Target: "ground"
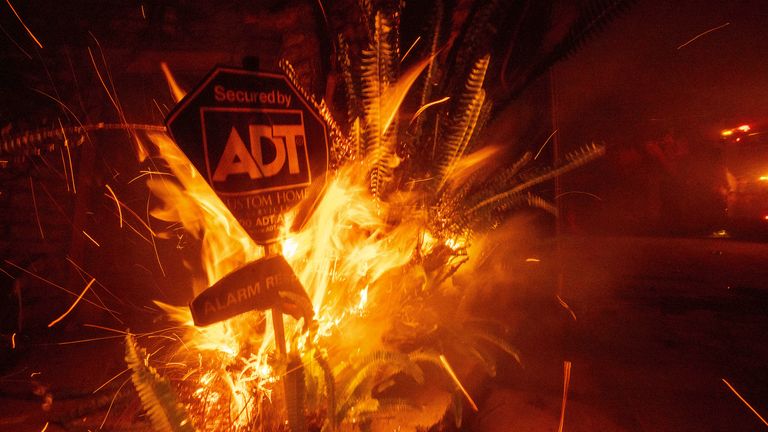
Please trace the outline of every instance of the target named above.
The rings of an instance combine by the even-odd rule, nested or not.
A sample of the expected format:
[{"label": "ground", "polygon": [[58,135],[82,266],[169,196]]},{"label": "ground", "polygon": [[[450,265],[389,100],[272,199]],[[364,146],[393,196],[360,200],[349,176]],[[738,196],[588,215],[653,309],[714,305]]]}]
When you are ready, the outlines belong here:
[{"label": "ground", "polygon": [[[511,323],[517,326],[513,339],[521,352],[524,367],[503,364],[495,381],[476,380],[472,390],[481,412],[467,417],[463,428],[476,431],[557,431],[560,416],[563,384],[563,361],[570,361],[572,366],[563,430],[571,432],[738,431],[762,430],[763,424],[723,382],[725,378],[760,414],[768,415],[768,374],[764,373],[768,353],[768,244],[710,238],[688,239],[621,237],[571,237],[561,239],[552,256],[541,256],[542,264],[555,263],[558,249],[563,273],[560,296],[575,314],[575,320],[557,301],[535,292],[505,300]],[[69,430],[96,430],[123,376],[93,395],[93,390],[123,369],[119,344],[104,342],[63,346],[31,341],[32,345],[20,346],[11,358],[5,357],[0,374],[0,431],[39,431],[51,420],[48,431],[61,430],[53,420],[81,419],[83,427]],[[129,391],[109,416],[126,425],[122,430],[130,430],[136,403]],[[54,398],[48,413],[41,410],[46,392]],[[83,331],[71,328],[72,336]]]}]

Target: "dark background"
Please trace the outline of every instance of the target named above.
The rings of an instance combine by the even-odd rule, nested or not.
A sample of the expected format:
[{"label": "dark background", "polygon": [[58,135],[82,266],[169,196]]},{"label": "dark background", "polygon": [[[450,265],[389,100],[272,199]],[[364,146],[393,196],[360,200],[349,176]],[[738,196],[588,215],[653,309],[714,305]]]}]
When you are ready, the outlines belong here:
[{"label": "dark background", "polygon": [[[724,201],[719,189],[725,181],[720,131],[744,124],[762,124],[768,116],[768,3],[756,1],[711,2],[709,1],[642,1],[570,59],[554,67],[558,115],[564,147],[591,141],[603,143],[609,147],[604,160],[576,174],[578,180],[565,188],[593,192],[603,201],[572,195],[564,198],[566,210],[571,207],[570,225],[575,229],[601,232],[688,235],[701,235],[723,225]],[[677,49],[698,34],[727,23],[731,24],[701,37],[684,47]],[[648,147],[655,142],[660,144],[665,157],[664,161]]]}]

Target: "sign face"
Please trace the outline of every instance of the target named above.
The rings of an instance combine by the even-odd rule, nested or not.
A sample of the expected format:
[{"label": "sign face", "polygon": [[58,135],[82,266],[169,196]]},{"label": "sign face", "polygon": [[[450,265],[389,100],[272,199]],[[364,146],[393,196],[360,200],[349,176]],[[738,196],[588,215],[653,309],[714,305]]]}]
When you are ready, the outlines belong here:
[{"label": "sign face", "polygon": [[264,310],[277,307],[298,318],[303,317],[307,323],[312,319],[313,313],[311,301],[290,266],[281,255],[274,255],[250,263],[230,273],[201,293],[191,302],[190,307],[195,325],[205,326],[254,310]]},{"label": "sign face", "polygon": [[275,241],[283,224],[283,214],[305,197],[309,186],[316,182],[324,183],[328,164],[328,136],[322,119],[284,75],[221,67],[217,67],[171,111],[166,121],[167,127],[174,139],[248,233],[257,243],[264,244]]}]

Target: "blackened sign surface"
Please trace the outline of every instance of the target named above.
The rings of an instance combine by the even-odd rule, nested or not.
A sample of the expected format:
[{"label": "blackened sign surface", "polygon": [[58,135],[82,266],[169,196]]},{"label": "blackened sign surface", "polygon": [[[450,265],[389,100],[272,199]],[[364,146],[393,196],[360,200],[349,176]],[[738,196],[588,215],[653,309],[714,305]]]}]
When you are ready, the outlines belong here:
[{"label": "blackened sign surface", "polygon": [[[312,303],[290,266],[282,255],[273,255],[247,264],[228,274],[200,294],[189,304],[195,326],[206,326],[254,310],[265,310],[281,305],[281,293],[291,293],[292,297],[291,301],[296,304],[296,314],[303,314],[306,323],[312,319]],[[301,305],[305,306],[302,310]]]},{"label": "blackened sign surface", "polygon": [[328,138],[324,122],[284,75],[222,67],[217,67],[170,112],[165,124],[175,140],[249,234],[259,244],[270,243],[276,239],[283,224],[284,213],[303,198],[311,182],[324,182],[328,165]]}]

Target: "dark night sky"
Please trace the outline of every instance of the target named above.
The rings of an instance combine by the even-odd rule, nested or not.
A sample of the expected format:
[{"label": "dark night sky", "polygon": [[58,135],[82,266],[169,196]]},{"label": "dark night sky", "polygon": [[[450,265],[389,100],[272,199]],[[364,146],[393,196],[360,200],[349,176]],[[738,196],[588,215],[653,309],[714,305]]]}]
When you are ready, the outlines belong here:
[{"label": "dark night sky", "polygon": [[[593,130],[595,135],[582,137],[588,139],[608,138],[629,132],[636,136],[644,136],[647,128],[651,134],[669,130],[699,129],[704,135],[716,137],[719,130],[743,122],[768,120],[768,2],[757,0],[727,1],[679,0],[647,0],[640,2],[625,16],[616,21],[575,56],[557,66],[557,79],[560,114],[564,122],[573,118],[588,119],[595,122],[595,128],[581,123],[580,129]],[[727,23],[731,24],[701,37],[683,48],[678,47],[701,33]]]},{"label": "dark night sky", "polygon": [[[718,1],[694,0],[639,0],[626,14],[610,24],[606,31],[599,33],[578,52],[556,67],[560,119],[565,122],[574,119],[589,119],[591,126],[579,125],[579,140],[607,139],[626,134],[629,126],[633,135],[640,136],[647,131],[659,132],[665,129],[707,128],[708,135],[739,122],[768,119],[768,1],[756,0]],[[49,48],[54,46],[56,38],[89,40],[88,30],[103,38],[112,34],[135,34],[140,18],[136,4],[104,2],[104,14],[133,17],[120,22],[124,28],[111,29],[103,27],[109,20],[97,20],[93,12],[80,11],[42,1],[17,6]],[[39,61],[26,61],[6,36],[2,34],[2,50],[6,63],[3,68],[12,67],[22,73],[28,69],[39,72]],[[34,55],[33,45],[9,11],[2,12],[2,28]],[[188,49],[209,50],[215,32],[205,31],[206,37],[187,40]],[[118,68],[126,53],[119,50],[123,45],[108,47],[110,60]],[[726,23],[730,24],[699,39],[681,49],[676,48],[698,34]],[[202,15],[189,18],[192,22],[207,22],[202,5],[194,7]],[[150,40],[145,45],[146,56],[151,57],[154,42]],[[231,36],[233,31],[243,33],[242,28],[223,32]],[[221,42],[221,51],[233,50]],[[210,23],[213,31],[221,27]],[[233,6],[233,14],[241,13]]]},{"label": "dark night sky", "polygon": [[[755,0],[713,2],[700,0],[648,0],[640,2],[572,57],[555,67],[559,137],[564,152],[591,142],[606,144],[608,151],[605,158],[565,178],[564,191],[585,191],[601,199],[583,194],[569,194],[564,200],[566,225],[575,232],[590,231],[660,234],[704,234],[723,227],[726,223],[724,155],[719,143],[720,131],[746,123],[768,125],[768,2]],[[666,165],[649,150],[649,143],[660,141],[666,135],[673,137],[676,144],[666,148],[670,163]],[[702,36],[684,47],[678,48],[698,35],[727,23],[724,27]]]}]

